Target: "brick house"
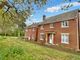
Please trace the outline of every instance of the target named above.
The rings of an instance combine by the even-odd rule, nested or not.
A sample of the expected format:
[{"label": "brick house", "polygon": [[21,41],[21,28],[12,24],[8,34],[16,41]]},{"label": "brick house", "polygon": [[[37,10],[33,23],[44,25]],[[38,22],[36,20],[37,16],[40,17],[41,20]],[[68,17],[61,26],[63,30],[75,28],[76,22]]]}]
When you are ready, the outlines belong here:
[{"label": "brick house", "polygon": [[27,27],[25,31],[25,38],[28,38],[26,39],[36,41],[37,40],[38,28],[37,29],[38,25],[37,23],[33,23],[33,24]]},{"label": "brick house", "polygon": [[26,30],[26,34],[25,35],[29,40],[31,40],[29,39],[34,40],[41,43],[55,45],[61,45],[65,47],[70,48],[77,50],[79,50],[80,48],[80,43],[79,39],[80,41],[80,36],[79,31],[80,33],[80,27],[79,29],[80,25],[80,22],[79,24],[80,20],[80,10],[75,10],[67,12],[66,12],[62,14],[54,16],[48,18],[44,17],[43,20],[44,21],[36,24],[32,24],[32,25],[27,27]]}]

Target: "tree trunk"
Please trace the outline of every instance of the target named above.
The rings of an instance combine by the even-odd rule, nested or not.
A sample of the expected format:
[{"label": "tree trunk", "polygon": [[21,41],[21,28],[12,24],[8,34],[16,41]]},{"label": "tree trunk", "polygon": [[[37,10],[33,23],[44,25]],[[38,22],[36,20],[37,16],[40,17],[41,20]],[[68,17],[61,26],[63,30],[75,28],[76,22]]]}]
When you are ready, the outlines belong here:
[{"label": "tree trunk", "polygon": [[20,37],[20,32],[18,28],[18,37]]},{"label": "tree trunk", "polygon": [[5,35],[6,37],[6,33],[5,31]]}]

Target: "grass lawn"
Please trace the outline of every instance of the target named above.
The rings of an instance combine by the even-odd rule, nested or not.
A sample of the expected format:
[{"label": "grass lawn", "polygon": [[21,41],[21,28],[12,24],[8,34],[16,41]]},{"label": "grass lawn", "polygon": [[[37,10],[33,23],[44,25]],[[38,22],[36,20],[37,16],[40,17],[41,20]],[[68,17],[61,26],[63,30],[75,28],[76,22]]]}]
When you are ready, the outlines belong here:
[{"label": "grass lawn", "polygon": [[80,60],[80,55],[79,54],[77,55],[78,54],[73,54],[64,52],[49,48],[43,46],[39,46],[39,45],[27,42],[22,41],[16,38],[12,38],[8,37],[6,38],[4,38],[0,39],[0,60]]}]

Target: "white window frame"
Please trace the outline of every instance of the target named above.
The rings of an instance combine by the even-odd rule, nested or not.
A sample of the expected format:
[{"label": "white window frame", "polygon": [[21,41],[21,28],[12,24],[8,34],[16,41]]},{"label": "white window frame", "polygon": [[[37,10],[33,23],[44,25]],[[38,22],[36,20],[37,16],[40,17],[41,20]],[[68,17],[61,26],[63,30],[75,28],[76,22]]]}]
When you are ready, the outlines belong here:
[{"label": "white window frame", "polygon": [[44,30],[44,26],[42,24],[40,27],[41,30]]},{"label": "white window frame", "polygon": [[[69,44],[69,33],[61,33],[61,43]],[[67,39],[68,39],[68,40],[67,41]]]},{"label": "white window frame", "polygon": [[28,32],[28,29],[26,29],[26,32]]},{"label": "white window frame", "polygon": [[51,23],[50,26],[50,28],[54,28],[54,23]]},{"label": "white window frame", "polygon": [[44,39],[41,35],[44,35],[44,33],[40,33],[40,39],[40,40],[44,40]]},{"label": "white window frame", "polygon": [[32,28],[32,31],[35,31],[35,28]]},{"label": "white window frame", "polygon": [[31,39],[29,35],[28,37],[29,41]]},{"label": "white window frame", "polygon": [[[61,27],[64,28],[70,27],[69,26],[69,21],[62,21],[61,23]],[[66,26],[66,24],[67,24],[67,25]]]},{"label": "white window frame", "polygon": [[35,38],[34,37],[34,33],[32,36],[33,41]]}]

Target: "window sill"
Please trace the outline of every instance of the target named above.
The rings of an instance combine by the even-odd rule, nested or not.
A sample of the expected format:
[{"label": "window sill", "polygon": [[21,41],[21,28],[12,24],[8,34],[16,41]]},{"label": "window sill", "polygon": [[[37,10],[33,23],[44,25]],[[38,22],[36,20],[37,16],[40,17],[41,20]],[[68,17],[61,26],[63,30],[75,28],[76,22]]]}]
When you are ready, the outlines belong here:
[{"label": "window sill", "polygon": [[42,40],[43,42],[43,39],[39,39]]},{"label": "window sill", "polygon": [[49,28],[53,28],[55,27],[51,27]]},{"label": "window sill", "polygon": [[69,28],[69,26],[62,26],[62,28]]},{"label": "window sill", "polygon": [[64,42],[61,43],[64,44],[68,44],[70,43]]}]

